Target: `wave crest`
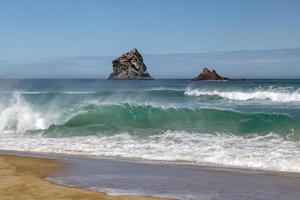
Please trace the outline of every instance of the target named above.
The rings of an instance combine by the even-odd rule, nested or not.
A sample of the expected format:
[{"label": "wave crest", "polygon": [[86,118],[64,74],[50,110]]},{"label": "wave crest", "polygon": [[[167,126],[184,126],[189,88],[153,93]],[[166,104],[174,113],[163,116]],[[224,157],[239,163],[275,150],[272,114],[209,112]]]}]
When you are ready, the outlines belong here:
[{"label": "wave crest", "polygon": [[283,90],[276,88],[271,88],[267,89],[257,88],[252,90],[240,91],[235,91],[217,90],[213,90],[197,89],[187,88],[184,93],[185,95],[190,96],[217,96],[228,99],[233,100],[245,101],[250,100],[268,100],[280,102],[300,102],[300,89],[292,90]]},{"label": "wave crest", "polygon": [[0,113],[0,133],[7,132],[20,133],[33,132],[43,130],[43,134],[51,136],[67,137],[71,135],[94,135],[99,133],[106,134],[116,134],[122,132],[128,132],[135,135],[145,136],[158,134],[167,130],[176,131],[201,132],[214,133],[218,132],[240,134],[251,134],[255,133],[263,135],[273,132],[286,135],[292,132],[299,136],[300,130],[300,119],[289,115],[270,113],[243,113],[230,110],[225,110],[213,108],[183,107],[179,107],[170,105],[166,107],[144,104],[128,103],[118,104],[114,103],[108,104],[95,101],[87,101],[65,108],[58,107],[52,108],[50,106],[45,109],[38,109],[23,99],[22,95],[17,92],[12,95],[10,103]]},{"label": "wave crest", "polygon": [[133,105],[129,104],[113,105],[97,105],[91,104],[83,107],[65,122],[59,125],[51,126],[47,133],[50,135],[58,133],[60,137],[71,135],[93,135],[98,133],[115,134],[122,132],[128,132],[132,134],[141,136],[158,134],[166,130],[178,131],[201,132],[214,133],[219,132],[239,134],[248,134],[257,133],[263,135],[273,131],[282,135],[286,135],[292,132],[298,134],[300,129],[300,120],[287,115],[279,114],[273,114],[257,113],[247,114],[229,110],[188,108],[167,108],[155,107],[147,105]]}]

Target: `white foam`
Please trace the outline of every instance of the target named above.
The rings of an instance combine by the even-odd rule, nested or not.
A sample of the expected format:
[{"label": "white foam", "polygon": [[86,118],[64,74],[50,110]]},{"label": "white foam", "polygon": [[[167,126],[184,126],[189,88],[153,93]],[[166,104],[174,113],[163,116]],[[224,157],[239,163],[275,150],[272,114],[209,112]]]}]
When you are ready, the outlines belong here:
[{"label": "white foam", "polygon": [[177,92],[183,91],[183,89],[179,89],[170,87],[157,87],[155,88],[151,88],[145,91],[179,91]]},{"label": "white foam", "polygon": [[[111,105],[124,106],[128,105],[131,106],[150,106],[154,108],[168,109],[171,108],[179,108],[184,106],[179,103],[163,103],[155,101],[151,99],[147,100],[147,99],[142,100],[137,97],[133,96],[134,97],[122,97],[124,98],[118,97],[110,97],[102,100],[94,99],[88,99],[83,102],[78,108],[78,109],[82,109],[84,107],[89,105],[102,106],[113,106]],[[188,106],[183,105],[186,107]]]},{"label": "white foam", "polygon": [[258,136],[246,137],[231,135],[220,134],[216,135],[212,134],[198,133],[176,132],[167,131],[163,134],[143,138],[129,135],[125,133],[112,136],[106,136],[102,135],[96,136],[72,137],[60,138],[47,138],[39,136],[30,136],[17,137],[1,135],[0,142],[0,149],[11,150],[71,154],[94,156],[100,156],[119,157],[131,159],[154,160],[180,162],[188,162],[195,165],[210,164],[208,165],[226,166],[277,171],[296,172],[300,172],[300,142],[286,139],[272,133],[265,136]]},{"label": "white foam", "polygon": [[45,129],[46,127],[44,118],[37,112],[33,110],[33,108],[25,101],[23,99],[20,93],[19,92],[15,92],[11,101],[10,100],[10,105],[3,109],[0,113],[0,133],[6,132],[8,131],[21,132],[25,132],[29,130],[34,130]]},{"label": "white foam", "polygon": [[213,90],[197,89],[187,88],[184,93],[188,96],[203,96],[207,95],[212,96],[217,96],[233,100],[238,100],[242,101],[249,100],[268,100],[282,102],[300,102],[300,91],[299,89],[293,90],[283,90],[271,88],[265,89],[258,88],[253,90],[243,91],[235,91],[217,90]]},{"label": "white foam", "polygon": [[78,95],[83,94],[96,94],[97,92],[82,91],[62,91],[57,93],[66,94],[80,94]]}]

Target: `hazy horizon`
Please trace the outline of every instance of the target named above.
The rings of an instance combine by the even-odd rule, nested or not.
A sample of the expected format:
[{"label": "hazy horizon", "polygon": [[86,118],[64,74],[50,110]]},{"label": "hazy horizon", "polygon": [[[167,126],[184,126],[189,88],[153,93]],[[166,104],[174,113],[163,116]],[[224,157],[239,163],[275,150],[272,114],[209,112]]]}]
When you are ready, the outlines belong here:
[{"label": "hazy horizon", "polygon": [[[203,53],[190,53],[162,54],[144,55],[144,61],[148,68],[148,72],[156,79],[189,79],[194,77],[199,74],[204,66],[217,70],[221,75],[233,78],[261,79],[265,78],[276,79],[296,79],[300,78],[299,74],[300,64],[300,48],[292,49],[256,50],[229,51],[225,52],[220,51]],[[111,61],[117,57],[117,56],[81,56],[59,57],[46,58],[34,61],[26,62],[21,61],[17,62],[11,61],[0,61],[0,78],[5,79],[48,79],[102,79],[107,79],[112,70],[112,65]]]},{"label": "hazy horizon", "polygon": [[158,1],[136,0],[126,1],[118,0],[102,1],[92,0],[84,1],[58,0],[48,1],[26,0],[0,1],[0,78],[107,78],[112,70],[111,60],[136,47],[142,53],[149,71],[154,78],[191,78],[199,74],[203,66],[213,67],[222,75],[234,78],[300,78],[300,2],[295,0],[282,1],[262,0],[254,0],[250,2],[242,2],[235,0],[224,1],[172,0]]}]

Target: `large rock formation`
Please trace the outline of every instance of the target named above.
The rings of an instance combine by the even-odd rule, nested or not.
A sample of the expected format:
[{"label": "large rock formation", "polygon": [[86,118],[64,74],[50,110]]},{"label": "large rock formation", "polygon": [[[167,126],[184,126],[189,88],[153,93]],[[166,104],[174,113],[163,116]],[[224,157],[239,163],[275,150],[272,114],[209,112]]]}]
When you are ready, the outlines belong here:
[{"label": "large rock formation", "polygon": [[143,56],[139,53],[137,49],[133,49],[133,50],[124,54],[120,57],[112,61],[113,67],[113,72],[110,74],[109,79],[114,80],[127,80],[125,79],[132,80],[151,80],[153,79],[147,71],[147,68],[143,61]]},{"label": "large rock formation", "polygon": [[215,70],[210,71],[209,69],[205,67],[201,73],[196,77],[191,80],[197,81],[200,80],[227,80],[230,78],[220,76]]}]

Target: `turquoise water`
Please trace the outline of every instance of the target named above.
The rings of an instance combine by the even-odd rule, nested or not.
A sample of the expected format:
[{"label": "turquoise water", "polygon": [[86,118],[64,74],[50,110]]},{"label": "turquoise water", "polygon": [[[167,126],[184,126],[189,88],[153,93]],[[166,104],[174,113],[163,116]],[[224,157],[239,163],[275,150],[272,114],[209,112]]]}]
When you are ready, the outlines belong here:
[{"label": "turquoise water", "polygon": [[120,157],[126,159],[139,159],[169,161],[181,163],[222,165],[236,167],[283,171],[300,171],[300,80],[274,80],[216,81],[193,82],[185,80],[124,81],[89,80],[0,80],[0,149],[45,152],[75,154],[98,156]]}]

